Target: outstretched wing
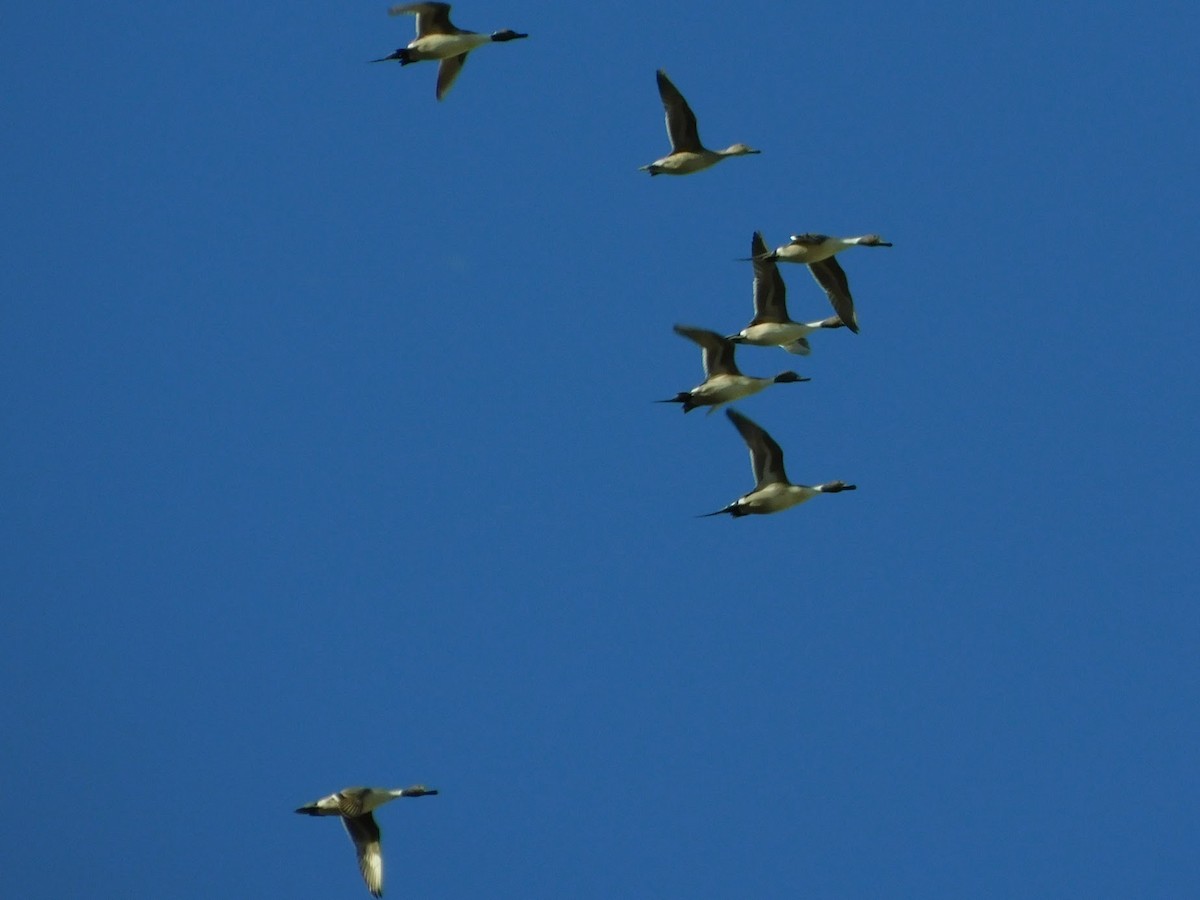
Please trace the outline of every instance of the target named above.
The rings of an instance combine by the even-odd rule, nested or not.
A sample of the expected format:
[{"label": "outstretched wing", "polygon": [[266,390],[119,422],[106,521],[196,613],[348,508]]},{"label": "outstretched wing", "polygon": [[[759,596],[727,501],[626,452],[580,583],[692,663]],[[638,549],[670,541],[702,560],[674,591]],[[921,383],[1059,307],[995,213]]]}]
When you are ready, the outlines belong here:
[{"label": "outstretched wing", "polygon": [[786,287],[775,260],[767,258],[768,251],[761,233],[756,231],[752,237],[751,256],[754,271],[753,294],[755,315],[750,325],[789,322],[786,306]]},{"label": "outstretched wing", "polygon": [[859,332],[853,301],[845,272],[833,256],[815,263],[807,265],[816,280],[825,291],[834,309],[843,324],[855,333]]},{"label": "outstretched wing", "polygon": [[383,889],[383,865],[380,838],[380,830],[371,812],[359,816],[343,817],[343,823],[356,848],[357,859],[362,876],[371,894],[376,897],[381,897]]},{"label": "outstretched wing", "polygon": [[703,351],[703,367],[707,378],[720,374],[737,375],[741,374],[736,365],[734,357],[735,349],[733,342],[715,332],[677,324],[673,328],[677,334],[690,339],[701,346]]},{"label": "outstretched wing", "polygon": [[436,99],[441,100],[451,87],[457,78],[464,64],[468,54],[464,53],[457,56],[445,58],[440,62],[439,66],[436,89]]},{"label": "outstretched wing", "polygon": [[783,462],[783,451],[764,429],[735,410],[730,409],[725,412],[738,430],[749,449],[752,469],[756,482],[755,491],[771,483],[788,483]]},{"label": "outstretched wing", "polygon": [[683,96],[668,78],[662,69],[656,72],[659,92],[665,110],[666,126],[673,152],[700,152],[703,148],[699,140],[696,118]]},{"label": "outstretched wing", "polygon": [[458,30],[450,23],[449,14],[451,8],[450,4],[437,2],[422,2],[424,3],[398,4],[393,6],[387,11],[390,16],[409,14],[416,14],[416,37],[420,38],[430,34],[439,34],[454,33]]}]

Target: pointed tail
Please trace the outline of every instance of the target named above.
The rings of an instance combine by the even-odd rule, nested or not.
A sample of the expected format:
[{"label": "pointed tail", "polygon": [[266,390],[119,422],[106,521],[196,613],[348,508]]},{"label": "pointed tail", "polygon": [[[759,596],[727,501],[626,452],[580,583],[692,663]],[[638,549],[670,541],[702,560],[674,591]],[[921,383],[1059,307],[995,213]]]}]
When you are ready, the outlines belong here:
[{"label": "pointed tail", "polygon": [[408,48],[400,48],[388,56],[372,60],[368,62],[398,61],[403,65],[412,61],[408,58]]},{"label": "pointed tail", "polygon": [[686,392],[682,392],[671,398],[653,401],[657,403],[681,403],[684,414],[690,411],[696,406],[692,402],[690,393]]}]

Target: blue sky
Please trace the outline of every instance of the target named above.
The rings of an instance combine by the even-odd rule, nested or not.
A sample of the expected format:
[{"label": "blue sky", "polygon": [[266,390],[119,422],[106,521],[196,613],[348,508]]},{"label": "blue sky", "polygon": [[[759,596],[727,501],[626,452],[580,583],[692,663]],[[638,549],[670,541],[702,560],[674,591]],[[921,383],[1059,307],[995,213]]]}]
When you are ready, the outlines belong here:
[{"label": "blue sky", "polygon": [[[809,19],[795,3],[763,2],[739,16],[712,2],[662,2],[640,9],[530,1],[456,6],[457,25],[530,32],[530,40],[478,50],[444,103],[433,101],[435,66],[365,65],[410,40],[412,26],[376,5],[116,3],[12,5],[0,30],[5,173],[2,349],[4,728],[0,764],[11,807],[0,846],[0,895],[15,897],[366,897],[340,827],[292,815],[292,808],[348,784],[436,785],[441,795],[381,810],[388,896],[537,898],[1183,896],[1197,893],[1197,686],[1195,337],[1197,11],[1189,4],[839,4]],[[796,481],[851,480],[860,487],[772,517],[697,519],[752,487],[744,446],[727,420],[651,403],[699,381],[699,352],[670,332],[675,321],[731,332],[750,318],[749,238],[759,228],[774,245],[793,232],[881,233],[896,246],[845,254],[863,333],[820,333],[807,360],[756,347],[738,351],[747,373],[796,368],[812,383],[775,388],[738,406],[779,440]],[[635,170],[668,149],[653,74],[661,66],[689,99],[710,147],[743,141],[764,152],[688,178],[649,178]],[[796,317],[828,316],[828,302],[800,266],[784,269]]]}]

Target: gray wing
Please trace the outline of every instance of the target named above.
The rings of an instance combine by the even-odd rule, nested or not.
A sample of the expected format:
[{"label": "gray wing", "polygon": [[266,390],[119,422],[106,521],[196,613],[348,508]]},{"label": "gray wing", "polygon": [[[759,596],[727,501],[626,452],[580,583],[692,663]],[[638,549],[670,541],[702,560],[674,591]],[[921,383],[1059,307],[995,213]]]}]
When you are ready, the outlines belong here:
[{"label": "gray wing", "polygon": [[357,817],[363,814],[363,801],[368,789],[363,787],[352,787],[344,789],[337,794],[338,812],[344,817]]},{"label": "gray wing", "polygon": [[688,338],[701,346],[703,350],[703,365],[706,379],[718,374],[741,375],[736,365],[734,357],[735,349],[733,342],[713,331],[676,324],[673,330],[681,336]]},{"label": "gray wing", "polygon": [[417,18],[416,23],[416,37],[420,38],[430,34],[445,34],[454,33],[458,31],[450,22],[449,15],[451,8],[450,4],[437,2],[423,2],[425,3],[397,4],[388,9],[388,15],[393,16],[408,14],[415,14]]},{"label": "gray wing", "polygon": [[753,292],[755,314],[750,325],[769,323],[782,323],[790,321],[786,307],[786,287],[775,260],[764,257],[769,253],[761,233],[755,232],[752,238],[751,255],[754,273]]},{"label": "gray wing", "polygon": [[343,817],[343,823],[355,846],[360,871],[368,889],[373,896],[381,898],[383,890],[383,867],[380,838],[380,829],[370,812],[354,817]]},{"label": "gray wing", "polygon": [[770,483],[788,483],[783,462],[783,451],[767,432],[751,420],[730,408],[726,414],[738,430],[749,449],[753,474],[756,480],[755,491]]},{"label": "gray wing", "polygon": [[441,100],[453,85],[465,63],[468,54],[464,53],[457,56],[443,59],[439,65],[436,89],[436,99]]},{"label": "gray wing", "polygon": [[853,332],[859,332],[853,301],[849,288],[847,276],[834,256],[821,261],[808,264],[809,270],[828,296],[832,305],[840,320]]},{"label": "gray wing", "polygon": [[673,152],[698,152],[703,150],[698,134],[696,118],[683,96],[668,78],[662,69],[656,72],[659,92],[665,110],[666,126]]}]

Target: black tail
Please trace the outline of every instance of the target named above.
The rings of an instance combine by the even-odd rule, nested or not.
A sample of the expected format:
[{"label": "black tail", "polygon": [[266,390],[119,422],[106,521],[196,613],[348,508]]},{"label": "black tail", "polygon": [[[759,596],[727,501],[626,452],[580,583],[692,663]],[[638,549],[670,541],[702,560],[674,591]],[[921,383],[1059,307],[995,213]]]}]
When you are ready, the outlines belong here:
[{"label": "black tail", "polygon": [[409,52],[408,48],[399,48],[389,56],[369,61],[376,62],[398,60],[402,66],[414,62],[409,57]]},{"label": "black tail", "polygon": [[680,392],[676,397],[667,399],[654,401],[661,403],[678,403],[682,404],[682,408],[684,413],[690,412],[692,409],[697,408],[697,404],[693,403],[689,392]]}]

